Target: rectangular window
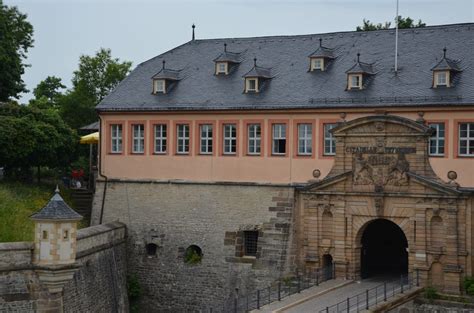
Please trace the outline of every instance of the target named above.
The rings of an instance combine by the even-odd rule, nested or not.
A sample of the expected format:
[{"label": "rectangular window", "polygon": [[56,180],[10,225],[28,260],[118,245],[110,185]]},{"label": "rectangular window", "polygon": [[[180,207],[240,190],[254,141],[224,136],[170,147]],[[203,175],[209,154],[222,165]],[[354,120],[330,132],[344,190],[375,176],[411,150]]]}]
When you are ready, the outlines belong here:
[{"label": "rectangular window", "polygon": [[316,70],[323,70],[323,63],[322,59],[318,58],[316,58],[312,59],[313,63],[312,62],[313,68],[311,69]]},{"label": "rectangular window", "polygon": [[349,75],[349,89],[360,89],[361,87],[361,75],[357,75],[359,74],[355,75]]},{"label": "rectangular window", "polygon": [[258,236],[258,231],[244,231],[244,255],[247,256],[252,256],[256,257],[257,256]]},{"label": "rectangular window", "polygon": [[111,125],[111,152],[114,153],[121,153],[122,151],[122,125],[120,124],[115,124]]},{"label": "rectangular window", "polygon": [[155,153],[160,154],[168,152],[167,151],[167,125],[165,124],[158,124],[154,126],[155,142],[154,154]]},{"label": "rectangular window", "polygon": [[177,154],[188,154],[189,152],[189,142],[190,138],[189,129],[189,124],[178,124],[177,127]]},{"label": "rectangular window", "polygon": [[246,92],[257,92],[258,87],[257,83],[257,79],[255,78],[247,78],[246,81]]},{"label": "rectangular window", "polygon": [[248,127],[248,154],[253,155],[259,155],[261,152],[261,125],[259,124],[249,124]]},{"label": "rectangular window", "polygon": [[336,149],[336,141],[333,135],[330,131],[331,129],[335,128],[337,124],[331,123],[333,124],[324,124],[324,155],[335,155]]},{"label": "rectangular window", "polygon": [[447,73],[444,71],[440,71],[439,73],[438,71],[436,75],[437,79],[436,85],[439,86],[447,86]]},{"label": "rectangular window", "polygon": [[298,124],[298,154],[301,155],[311,155],[312,153],[312,124]]},{"label": "rectangular window", "polygon": [[236,125],[234,124],[224,124],[223,127],[223,138],[224,148],[223,153],[226,154],[235,154],[236,152],[236,148],[237,140],[236,135],[237,137]]},{"label": "rectangular window", "polygon": [[219,62],[221,63],[217,63],[217,74],[226,74],[227,72],[227,64],[223,62]]},{"label": "rectangular window", "polygon": [[132,135],[132,153],[144,153],[144,125],[142,124],[133,124],[132,127],[133,134]]},{"label": "rectangular window", "polygon": [[443,123],[429,123],[428,126],[434,130],[434,132],[430,138],[429,141],[429,155],[436,156],[442,156],[444,155],[445,143],[445,124]]},{"label": "rectangular window", "polygon": [[163,80],[155,80],[155,93],[165,93],[165,81]]},{"label": "rectangular window", "polygon": [[460,123],[459,126],[459,155],[462,156],[474,156],[474,122],[472,123]]},{"label": "rectangular window", "polygon": [[213,128],[211,124],[202,124],[204,125],[200,125],[200,153],[203,154],[212,154],[213,150]]},{"label": "rectangular window", "polygon": [[286,154],[286,124],[273,124],[272,127],[272,154],[277,155],[282,155]]}]

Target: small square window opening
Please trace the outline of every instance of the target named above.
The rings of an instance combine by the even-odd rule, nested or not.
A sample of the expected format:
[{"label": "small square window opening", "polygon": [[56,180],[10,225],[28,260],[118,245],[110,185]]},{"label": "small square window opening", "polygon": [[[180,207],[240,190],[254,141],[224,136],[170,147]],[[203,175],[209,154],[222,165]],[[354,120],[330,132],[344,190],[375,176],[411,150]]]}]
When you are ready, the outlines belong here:
[{"label": "small square window opening", "polygon": [[247,256],[251,256],[255,257],[257,256],[258,236],[258,231],[244,231],[244,255]]},{"label": "small square window opening", "polygon": [[257,79],[253,78],[247,79],[246,80],[246,92],[258,92],[258,86]]},{"label": "small square window opening", "polygon": [[155,93],[165,93],[165,81],[163,80],[155,80]]}]

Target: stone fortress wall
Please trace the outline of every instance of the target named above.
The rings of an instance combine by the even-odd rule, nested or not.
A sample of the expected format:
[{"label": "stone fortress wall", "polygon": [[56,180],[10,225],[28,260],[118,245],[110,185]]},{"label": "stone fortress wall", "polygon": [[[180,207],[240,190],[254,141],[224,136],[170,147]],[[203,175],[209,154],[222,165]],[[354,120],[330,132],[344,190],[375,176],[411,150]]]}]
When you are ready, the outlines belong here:
[{"label": "stone fortress wall", "polygon": [[32,263],[34,243],[28,242],[0,243],[0,312],[45,312],[49,308],[54,310],[63,303],[64,312],[128,312],[128,304],[126,286],[126,251],[125,247],[126,235],[126,228],[124,224],[116,222],[78,230],[77,240],[77,255],[76,260],[80,269],[75,273],[74,278],[65,285],[62,298],[54,298],[40,281]]}]

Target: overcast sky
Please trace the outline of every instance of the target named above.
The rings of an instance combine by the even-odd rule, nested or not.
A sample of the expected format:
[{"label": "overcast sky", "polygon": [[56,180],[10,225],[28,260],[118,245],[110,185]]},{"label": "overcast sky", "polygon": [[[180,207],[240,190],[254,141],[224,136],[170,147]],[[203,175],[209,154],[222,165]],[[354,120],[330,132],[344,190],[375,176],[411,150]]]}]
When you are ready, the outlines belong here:
[{"label": "overcast sky", "polygon": [[[148,0],[4,0],[4,4],[18,6],[21,12],[28,14],[28,19],[34,27],[34,48],[29,51],[27,63],[31,64],[23,77],[28,89],[32,90],[42,80],[48,76],[53,75],[62,78],[64,84],[70,87],[72,74],[77,68],[79,56],[83,54],[92,55],[101,47],[111,49],[114,57],[133,62],[133,67],[146,60],[190,40],[192,23],[196,23],[196,38],[250,37],[257,36],[305,34],[353,30],[362,23],[363,18],[376,22],[394,21],[396,0],[221,0],[170,0],[166,1]],[[474,22],[474,0],[400,0],[400,15],[420,19],[428,25]],[[25,102],[32,97],[31,92],[24,95],[21,101]]]}]

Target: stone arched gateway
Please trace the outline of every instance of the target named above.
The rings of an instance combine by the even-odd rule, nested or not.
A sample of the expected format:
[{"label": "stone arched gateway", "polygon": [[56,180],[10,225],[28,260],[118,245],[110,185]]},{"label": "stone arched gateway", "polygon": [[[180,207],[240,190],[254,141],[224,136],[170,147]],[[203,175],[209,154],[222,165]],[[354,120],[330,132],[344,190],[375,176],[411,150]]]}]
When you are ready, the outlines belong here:
[{"label": "stone arched gateway", "polygon": [[[336,276],[357,279],[361,278],[361,253],[364,249],[362,239],[364,229],[377,220],[387,220],[397,225],[406,237],[407,271],[411,273],[419,271],[421,284],[429,284],[431,280],[430,269],[434,261],[441,270],[443,292],[459,293],[463,275],[472,275],[472,260],[468,251],[472,251],[471,220],[472,192],[462,188],[454,181],[445,182],[434,173],[428,158],[428,139],[432,130],[422,123],[395,116],[377,115],[342,123],[332,131],[336,139],[336,153],[333,167],[324,179],[311,181],[298,191],[297,238],[299,266],[305,269],[318,268],[322,266],[324,255],[332,255]],[[432,234],[433,230],[439,229],[441,221],[445,231],[444,245],[440,246],[441,239]],[[330,216],[332,232],[326,231],[327,225],[322,221]]]}]

